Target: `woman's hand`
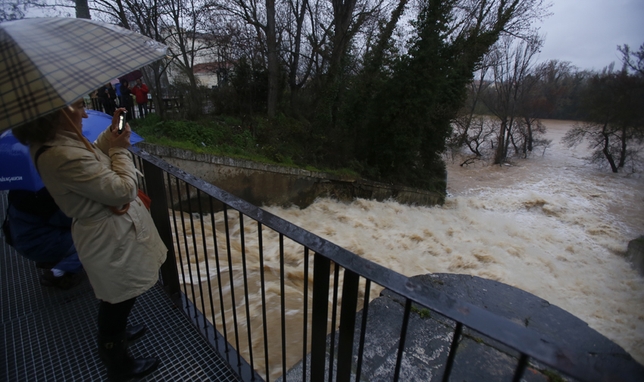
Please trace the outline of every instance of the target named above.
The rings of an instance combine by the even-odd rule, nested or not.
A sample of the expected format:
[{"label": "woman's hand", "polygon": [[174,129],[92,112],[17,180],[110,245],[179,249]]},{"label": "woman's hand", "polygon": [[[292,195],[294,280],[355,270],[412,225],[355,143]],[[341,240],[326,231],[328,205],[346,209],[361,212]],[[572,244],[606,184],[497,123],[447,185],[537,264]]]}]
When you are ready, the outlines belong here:
[{"label": "woman's hand", "polygon": [[116,147],[129,148],[131,145],[130,141],[131,131],[129,124],[125,123],[125,129],[119,134],[118,128],[119,118],[120,115],[125,112],[126,108],[120,108],[115,111],[110,128],[111,134],[111,142],[110,147]]},{"label": "woman's hand", "polygon": [[112,121],[110,128],[110,132],[111,130],[112,132],[117,129],[118,129],[119,118],[121,114],[126,112],[126,108],[120,108],[116,109],[113,116]]},{"label": "woman's hand", "polygon": [[110,147],[116,147],[129,148],[131,145],[130,140],[131,130],[127,122],[125,128],[120,135],[117,128],[111,131],[111,143]]}]

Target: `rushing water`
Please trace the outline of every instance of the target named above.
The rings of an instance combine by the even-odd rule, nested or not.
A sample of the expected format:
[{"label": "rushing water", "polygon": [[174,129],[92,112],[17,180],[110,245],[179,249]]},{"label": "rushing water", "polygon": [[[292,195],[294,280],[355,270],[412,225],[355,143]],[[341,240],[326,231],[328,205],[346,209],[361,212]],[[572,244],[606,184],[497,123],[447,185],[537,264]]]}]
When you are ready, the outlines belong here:
[{"label": "rushing water", "polygon": [[[526,160],[516,160],[512,165],[492,166],[479,162],[461,168],[458,162],[448,164],[448,197],[445,205],[436,207],[407,206],[394,202],[379,202],[359,199],[349,204],[321,198],[306,209],[269,207],[265,209],[361,256],[408,276],[438,272],[469,274],[499,281],[528,291],[572,313],[621,346],[640,362],[644,364],[644,280],[623,257],[628,241],[644,233],[644,178],[636,174],[614,174],[587,164],[582,158],[587,148],[567,149],[559,142],[571,124],[563,121],[545,121],[552,144],[546,151]],[[287,315],[296,315],[302,304],[301,288],[303,280],[301,251],[287,249],[285,263],[289,281],[286,286]],[[264,240],[265,269],[268,279],[269,309],[279,309],[279,283],[270,275],[279,273],[277,236]],[[259,269],[253,231],[245,226],[248,270],[250,279],[258,279]],[[258,308],[258,289],[251,283],[251,312]],[[279,322],[269,323],[269,336],[280,336]],[[296,344],[302,338],[289,334],[288,342]],[[278,360],[270,374],[280,375]],[[236,269],[240,261],[233,256]],[[288,363],[297,362],[300,354]]]},{"label": "rushing water", "polygon": [[587,155],[585,145],[570,150],[561,145],[561,139],[571,124],[564,121],[544,121],[548,129],[548,138],[553,140],[551,147],[527,160],[517,160],[510,166],[490,166],[483,163],[461,167],[458,162],[448,164],[448,198],[444,206],[431,208],[401,205],[395,202],[356,201],[346,204],[327,199],[319,200],[304,210],[272,208],[268,210],[361,256],[408,276],[436,272],[462,273],[493,279],[528,291],[572,313],[627,350],[639,363],[644,363],[644,280],[623,257],[628,241],[644,234],[644,178],[637,174],[614,174],[587,164],[582,158]]}]

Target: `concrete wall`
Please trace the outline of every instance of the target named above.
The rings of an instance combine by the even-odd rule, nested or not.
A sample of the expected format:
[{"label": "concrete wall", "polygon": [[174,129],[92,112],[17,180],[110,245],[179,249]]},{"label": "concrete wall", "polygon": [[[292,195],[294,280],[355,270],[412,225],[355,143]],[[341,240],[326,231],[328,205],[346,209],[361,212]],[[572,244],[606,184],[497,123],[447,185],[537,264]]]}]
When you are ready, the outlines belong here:
[{"label": "concrete wall", "polygon": [[627,257],[631,262],[634,268],[639,271],[640,274],[644,276],[644,236],[640,236],[639,238],[629,241],[627,252]]},{"label": "concrete wall", "polygon": [[431,206],[444,203],[444,195],[437,193],[406,187],[390,185],[358,179],[345,179],[325,173],[248,161],[197,153],[191,151],[147,144],[142,142],[136,145],[142,149],[165,160],[169,163],[255,205],[274,205],[285,206],[296,205],[303,209],[309,205],[318,197],[333,197],[343,201],[350,201],[356,198],[382,200],[393,199],[401,203]]}]

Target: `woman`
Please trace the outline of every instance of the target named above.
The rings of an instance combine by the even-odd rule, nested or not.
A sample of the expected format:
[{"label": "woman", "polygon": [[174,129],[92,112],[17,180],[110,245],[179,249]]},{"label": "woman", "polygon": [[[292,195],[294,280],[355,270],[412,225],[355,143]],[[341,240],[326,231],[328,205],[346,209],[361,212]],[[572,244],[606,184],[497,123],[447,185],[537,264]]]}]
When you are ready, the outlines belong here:
[{"label": "woman", "polygon": [[33,122],[13,129],[14,135],[22,142],[29,145],[32,157],[46,187],[63,212],[73,218],[72,235],[78,254],[100,304],[98,318],[99,355],[105,364],[110,378],[125,379],[147,375],[156,369],[158,362],[156,358],[132,359],[127,350],[128,342],[142,335],[145,330],[142,326],[127,329],[127,318],[137,297],[156,284],[159,268],[165,259],[167,250],[160,238],[149,213],[138,197],[137,173],[129,151],[131,130],[129,126],[119,135],[117,127],[118,117],[125,109],[116,110],[111,124],[92,145],[81,135],[82,118],[87,118],[82,98],[66,108],[47,115]]}]

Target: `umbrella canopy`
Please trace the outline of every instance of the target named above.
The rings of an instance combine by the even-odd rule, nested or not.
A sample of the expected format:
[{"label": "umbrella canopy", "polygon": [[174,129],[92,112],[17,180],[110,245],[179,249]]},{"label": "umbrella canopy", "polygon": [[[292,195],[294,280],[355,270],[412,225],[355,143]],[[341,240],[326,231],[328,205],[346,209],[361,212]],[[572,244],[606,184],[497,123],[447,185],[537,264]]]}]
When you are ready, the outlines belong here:
[{"label": "umbrella canopy", "polygon": [[[0,190],[23,189],[21,190],[37,191],[44,186],[38,173],[31,160],[28,147],[20,143],[13,135],[10,130],[0,134]],[[88,118],[83,119],[82,130],[83,135],[90,141],[95,141],[99,134],[107,128],[112,122],[112,117],[104,113],[92,110],[87,110]],[[130,141],[133,144],[143,141],[143,138],[132,131]]]},{"label": "umbrella canopy", "polygon": [[0,131],[15,127],[67,106],[115,78],[131,72],[165,56],[166,46],[127,29],[91,20],[74,18],[33,18],[0,23],[0,108]]}]

